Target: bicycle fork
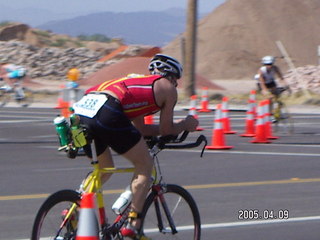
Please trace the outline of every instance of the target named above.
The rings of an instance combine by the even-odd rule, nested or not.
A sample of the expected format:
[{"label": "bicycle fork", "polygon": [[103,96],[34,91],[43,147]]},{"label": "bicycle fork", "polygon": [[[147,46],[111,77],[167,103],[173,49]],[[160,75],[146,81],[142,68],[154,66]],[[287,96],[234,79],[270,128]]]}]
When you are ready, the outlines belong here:
[{"label": "bicycle fork", "polygon": [[[163,191],[164,191],[163,187],[159,185],[155,186],[152,188],[157,192],[156,196],[154,200],[155,209],[157,217],[159,231],[163,233],[169,233],[176,234],[177,232],[172,216],[174,212],[170,213],[168,206],[164,197]],[[171,229],[171,231],[164,227],[162,213],[161,215],[160,202],[162,206],[162,207],[168,221],[168,223]]]}]

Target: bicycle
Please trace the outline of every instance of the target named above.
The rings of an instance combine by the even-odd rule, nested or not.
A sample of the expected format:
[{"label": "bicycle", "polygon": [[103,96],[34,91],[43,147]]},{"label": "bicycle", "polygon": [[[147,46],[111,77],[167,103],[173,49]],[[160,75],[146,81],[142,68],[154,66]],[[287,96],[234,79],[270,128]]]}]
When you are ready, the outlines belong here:
[{"label": "bicycle", "polygon": [[[161,171],[158,159],[157,154],[164,149],[176,149],[191,148],[199,146],[204,142],[204,146],[201,153],[202,157],[207,141],[205,136],[200,135],[195,142],[181,144],[186,138],[189,133],[185,132],[179,138],[167,137],[154,137],[146,139],[151,155],[154,159],[155,165],[152,176],[153,180],[141,214],[141,226],[138,230],[138,239],[143,240],[146,233],[153,239],[185,239],[199,240],[201,233],[201,224],[200,215],[196,203],[190,193],[182,187],[178,185],[165,183]],[[99,239],[104,240],[124,239],[120,231],[128,219],[128,215],[130,208],[130,203],[115,219],[113,223],[108,223],[105,207],[100,177],[100,173],[124,173],[133,172],[135,168],[107,168],[99,169],[95,147],[94,140],[90,140],[93,156],[92,161],[93,171],[89,173],[80,186],[79,190],[62,190],[55,193],[48,197],[40,208],[36,216],[33,226],[31,240],[48,239],[60,240],[64,239],[72,240],[76,239],[80,200],[83,193],[95,193],[98,207],[99,231]],[[69,149],[74,149],[73,145]]]},{"label": "bicycle", "polygon": [[281,96],[283,92],[288,91],[289,91],[289,88],[285,87],[277,87],[275,92],[273,93],[274,97],[273,102],[272,100],[273,108],[273,116],[274,120],[273,121],[275,125],[275,131],[277,132],[281,130],[279,129],[284,129],[286,133],[292,134],[294,131],[294,122],[292,117],[285,103],[281,100]]},{"label": "bicycle", "polygon": [[20,81],[19,81],[15,83],[13,88],[8,85],[5,84],[0,87],[0,107],[4,107],[11,99],[15,100],[21,107],[26,107],[33,103],[33,91],[25,87],[21,86],[21,85]]}]

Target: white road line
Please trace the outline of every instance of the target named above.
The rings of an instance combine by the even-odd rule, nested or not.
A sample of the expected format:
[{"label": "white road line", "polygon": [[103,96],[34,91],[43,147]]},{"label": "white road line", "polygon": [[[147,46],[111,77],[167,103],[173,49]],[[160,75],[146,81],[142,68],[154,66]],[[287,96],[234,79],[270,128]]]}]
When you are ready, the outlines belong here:
[{"label": "white road line", "polygon": [[[249,221],[242,221],[221,223],[209,224],[201,224],[201,229],[215,229],[233,227],[241,227],[258,225],[279,224],[283,224],[300,222],[313,221],[318,221],[320,220],[320,216],[309,216],[305,217],[299,217],[280,220],[281,219],[269,220]],[[189,225],[187,226],[181,226],[176,229],[179,231],[185,231],[192,230],[193,226]],[[153,233],[159,231],[156,227],[151,229],[145,229],[144,232],[147,233]],[[27,239],[16,239],[19,240],[29,240]],[[41,238],[45,240],[47,238]]]}]

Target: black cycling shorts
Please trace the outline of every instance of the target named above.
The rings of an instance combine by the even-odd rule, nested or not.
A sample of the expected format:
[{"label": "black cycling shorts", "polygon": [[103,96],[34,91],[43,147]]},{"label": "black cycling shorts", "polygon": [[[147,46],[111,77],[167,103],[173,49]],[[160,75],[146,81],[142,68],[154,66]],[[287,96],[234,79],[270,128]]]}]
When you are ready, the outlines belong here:
[{"label": "black cycling shorts", "polygon": [[[124,113],[121,105],[119,100],[107,94],[108,99],[105,103],[93,118],[86,117],[84,116],[80,116],[80,122],[86,126],[89,130],[91,137],[94,139],[97,153],[98,156],[104,152],[107,147],[111,147],[113,150],[119,154],[123,154],[129,150],[138,143],[141,138],[141,134],[133,125],[131,121]],[[92,157],[91,148],[92,146],[88,145],[83,148],[88,157]]]}]

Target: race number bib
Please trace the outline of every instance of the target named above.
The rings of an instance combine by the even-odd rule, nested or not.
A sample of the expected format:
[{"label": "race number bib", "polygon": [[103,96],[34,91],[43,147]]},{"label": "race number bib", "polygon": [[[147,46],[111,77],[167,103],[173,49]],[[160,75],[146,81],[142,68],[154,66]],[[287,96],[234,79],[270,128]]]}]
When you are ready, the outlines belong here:
[{"label": "race number bib", "polygon": [[73,107],[76,114],[92,118],[96,115],[99,110],[107,100],[108,99],[106,95],[102,94],[90,94],[86,95],[79,101],[75,103],[74,103]]}]

